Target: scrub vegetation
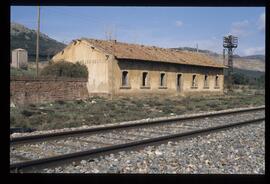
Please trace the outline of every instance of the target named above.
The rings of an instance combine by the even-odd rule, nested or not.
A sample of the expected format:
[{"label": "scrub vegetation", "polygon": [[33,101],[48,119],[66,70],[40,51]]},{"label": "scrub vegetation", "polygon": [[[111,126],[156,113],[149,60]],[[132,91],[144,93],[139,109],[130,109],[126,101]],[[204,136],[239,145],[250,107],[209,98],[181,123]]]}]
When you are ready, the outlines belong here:
[{"label": "scrub vegetation", "polygon": [[253,90],[244,88],[238,88],[235,92],[223,95],[199,96],[179,97],[167,97],[157,96],[140,98],[132,97],[119,97],[114,99],[110,99],[101,97],[93,97],[86,100],[68,101],[57,101],[52,103],[36,104],[21,106],[10,107],[10,127],[16,127],[33,128],[39,130],[45,130],[62,128],[75,127],[86,125],[95,125],[134,120],[149,118],[154,118],[158,117],[171,116],[207,111],[219,110],[231,108],[265,105],[265,100],[264,91]]}]

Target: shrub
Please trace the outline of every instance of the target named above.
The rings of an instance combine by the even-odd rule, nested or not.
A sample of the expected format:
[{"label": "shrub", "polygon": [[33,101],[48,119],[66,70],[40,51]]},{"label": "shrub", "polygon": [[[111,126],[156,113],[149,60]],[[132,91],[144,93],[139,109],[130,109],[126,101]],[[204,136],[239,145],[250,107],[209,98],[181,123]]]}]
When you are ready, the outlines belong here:
[{"label": "shrub", "polygon": [[29,117],[33,115],[34,113],[34,112],[26,110],[22,110],[21,114],[22,114],[27,117]]},{"label": "shrub", "polygon": [[17,77],[25,76],[26,77],[31,77],[31,78],[36,76],[36,70],[34,69],[29,68],[27,69],[17,68],[11,67],[10,70],[10,76]]},{"label": "shrub", "polygon": [[59,61],[61,62],[52,63],[50,62],[48,66],[44,67],[41,72],[41,75],[45,76],[64,77],[83,78],[87,78],[88,76],[88,71],[86,66],[79,63],[74,63],[63,61]]},{"label": "shrub", "polygon": [[65,101],[61,100],[57,100],[56,103],[60,105],[66,104],[65,103]]}]

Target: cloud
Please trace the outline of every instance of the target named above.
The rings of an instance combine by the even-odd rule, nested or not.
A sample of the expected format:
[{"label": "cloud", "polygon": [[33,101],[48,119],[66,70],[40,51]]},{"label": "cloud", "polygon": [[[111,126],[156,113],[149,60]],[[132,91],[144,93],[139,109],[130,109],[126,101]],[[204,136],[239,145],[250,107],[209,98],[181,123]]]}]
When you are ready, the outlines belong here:
[{"label": "cloud", "polygon": [[259,18],[258,21],[258,29],[263,32],[265,32],[265,13],[262,13]]},{"label": "cloud", "polygon": [[175,22],[175,24],[177,27],[181,27],[183,24],[183,22],[179,20]]},{"label": "cloud", "polygon": [[265,53],[265,47],[251,47],[253,48],[248,48],[244,50],[244,54],[247,55],[262,55],[260,54],[264,55]]},{"label": "cloud", "polygon": [[231,34],[235,36],[247,36],[249,34],[247,30],[248,26],[250,25],[248,20],[243,20],[245,21],[236,22],[232,23],[231,29],[229,34]]}]

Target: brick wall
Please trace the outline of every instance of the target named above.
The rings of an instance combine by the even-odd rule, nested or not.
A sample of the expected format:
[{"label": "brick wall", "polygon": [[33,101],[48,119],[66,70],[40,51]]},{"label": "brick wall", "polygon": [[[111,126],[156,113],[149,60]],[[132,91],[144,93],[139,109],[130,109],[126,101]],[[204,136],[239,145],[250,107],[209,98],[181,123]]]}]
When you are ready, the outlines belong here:
[{"label": "brick wall", "polygon": [[10,98],[12,103],[21,105],[24,104],[50,102],[58,100],[72,100],[85,99],[89,97],[87,86],[87,79],[62,78],[24,78],[20,77],[20,78],[16,77],[15,79],[14,77],[10,79]]}]

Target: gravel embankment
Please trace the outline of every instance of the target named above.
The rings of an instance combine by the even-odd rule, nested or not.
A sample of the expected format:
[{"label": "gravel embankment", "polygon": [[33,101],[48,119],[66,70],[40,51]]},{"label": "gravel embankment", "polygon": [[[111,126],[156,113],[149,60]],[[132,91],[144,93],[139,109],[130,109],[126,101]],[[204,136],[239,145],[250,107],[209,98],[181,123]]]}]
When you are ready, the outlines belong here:
[{"label": "gravel embankment", "polygon": [[131,129],[125,130],[117,130],[80,137],[71,137],[60,140],[56,140],[37,143],[31,144],[19,145],[14,147],[10,147],[10,151],[11,155],[10,159],[11,163],[20,162],[20,158],[31,159],[35,159],[48,157],[75,152],[92,149],[99,147],[103,147],[107,145],[116,144],[121,144],[129,142],[134,141],[145,139],[152,137],[156,137],[179,133],[204,128],[230,123],[242,121],[265,116],[265,111],[257,111],[255,112],[248,112],[240,113],[236,116],[233,114],[225,116],[210,117],[206,117],[202,119],[187,120],[178,122],[165,123],[161,125],[158,125],[146,127],[135,127]]},{"label": "gravel embankment", "polygon": [[[29,133],[14,133],[10,135],[10,138],[25,136],[37,135],[50,133],[63,132],[77,130],[93,128],[101,127],[105,127],[115,125],[131,124],[135,124],[143,122],[149,122],[159,120],[169,119],[178,118],[187,117],[195,115],[211,114],[217,112],[226,112],[234,110],[239,110],[249,108],[247,107],[243,108],[239,108],[227,109],[218,111],[206,112],[203,111],[194,113],[187,113],[183,115],[176,115],[172,113],[171,116],[165,117],[150,118],[137,120],[131,121],[120,122],[107,124],[97,125],[88,126],[86,125],[79,127],[73,128],[69,128],[57,129],[40,131],[36,131]],[[262,106],[257,106],[260,107],[264,107],[264,105]],[[252,108],[252,106],[248,107],[251,108]]]},{"label": "gravel embankment", "polygon": [[209,134],[167,143],[157,146],[150,146],[138,151],[123,151],[119,153],[87,160],[82,160],[79,165],[70,164],[66,166],[52,169],[45,169],[41,172],[72,173],[200,173],[205,174],[209,173],[230,174],[265,174],[265,122],[261,123],[240,127]]}]

